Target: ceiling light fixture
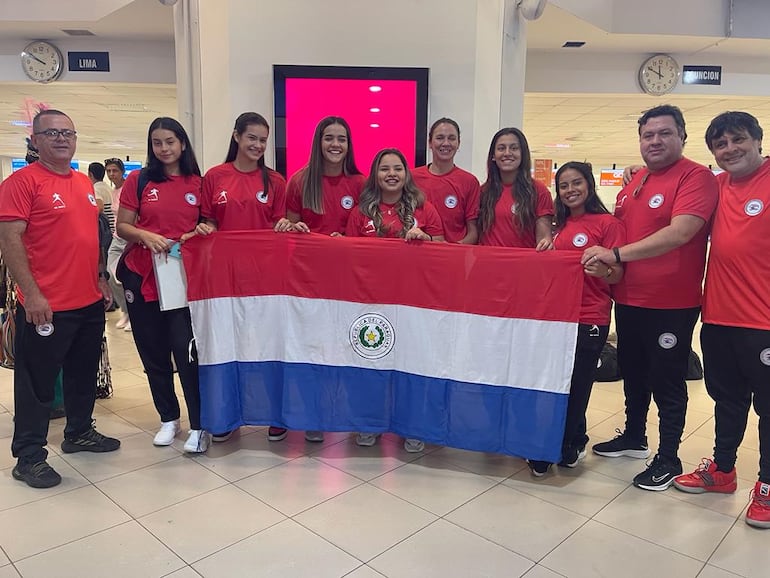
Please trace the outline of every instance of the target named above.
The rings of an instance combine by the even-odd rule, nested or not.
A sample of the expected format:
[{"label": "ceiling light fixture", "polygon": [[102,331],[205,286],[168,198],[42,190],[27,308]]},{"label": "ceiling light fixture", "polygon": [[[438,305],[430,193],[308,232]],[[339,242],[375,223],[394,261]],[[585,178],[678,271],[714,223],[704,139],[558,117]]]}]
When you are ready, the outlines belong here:
[{"label": "ceiling light fixture", "polygon": [[369,87],[369,91],[375,93],[380,92],[382,89],[382,87],[377,85],[373,85]]},{"label": "ceiling light fixture", "polygon": [[381,110],[382,109],[375,107],[373,107],[369,109],[370,112],[375,113],[379,113]]}]

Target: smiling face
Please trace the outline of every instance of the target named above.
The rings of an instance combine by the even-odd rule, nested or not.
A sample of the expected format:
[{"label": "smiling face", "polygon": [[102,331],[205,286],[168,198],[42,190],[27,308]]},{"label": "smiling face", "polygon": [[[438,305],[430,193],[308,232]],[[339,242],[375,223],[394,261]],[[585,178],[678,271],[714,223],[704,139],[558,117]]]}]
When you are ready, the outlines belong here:
[{"label": "smiling face", "polygon": [[673,116],[664,115],[650,118],[640,129],[640,149],[641,155],[648,168],[654,171],[663,169],[677,162],[682,156],[684,143]]},{"label": "smiling face", "polygon": [[238,144],[237,158],[242,161],[254,163],[258,162],[263,157],[267,146],[267,142],[269,135],[269,130],[266,126],[259,124],[249,124],[241,134],[234,132],[233,137]]},{"label": "smiling face", "polygon": [[502,175],[514,173],[518,170],[521,164],[522,156],[521,148],[519,140],[517,136],[512,134],[503,134],[496,140],[493,155],[493,159],[499,170]]},{"label": "smiling face", "polygon": [[174,132],[170,130],[158,128],[152,131],[151,136],[152,149],[153,153],[164,166],[168,170],[173,167],[178,166],[181,155],[185,149],[185,145],[181,142]]},{"label": "smiling face", "polygon": [[383,195],[393,196],[402,192],[406,179],[406,168],[400,157],[394,154],[385,154],[380,160],[377,171],[377,183]]},{"label": "smiling face", "polygon": [[735,178],[745,177],[751,174],[763,164],[763,158],[761,152],[761,141],[751,137],[747,130],[743,129],[737,132],[727,132],[711,142],[711,150],[719,167],[728,172]]},{"label": "smiling face", "polygon": [[325,165],[339,166],[344,163],[348,152],[349,144],[349,139],[346,128],[340,124],[331,124],[324,129],[321,138],[321,150]]},{"label": "smiling face", "polygon": [[574,215],[584,212],[584,205],[588,197],[588,184],[586,180],[580,172],[574,169],[565,169],[559,176],[559,180],[557,184],[559,197],[561,201],[570,211]]},{"label": "smiling face", "polygon": [[460,138],[456,128],[451,123],[441,123],[435,127],[429,142],[429,146],[431,150],[434,162],[452,162],[459,147],[460,143]]},{"label": "smiling face", "polygon": [[[69,164],[74,155],[78,136],[73,135],[69,138],[65,138],[59,133],[54,139],[44,134],[34,134],[31,138],[32,143],[38,151],[40,160],[46,163],[57,165],[62,164]],[[74,131],[74,125],[71,119],[65,115],[55,114],[46,114],[39,117],[34,128],[36,133],[42,133],[48,130],[65,130]]]}]

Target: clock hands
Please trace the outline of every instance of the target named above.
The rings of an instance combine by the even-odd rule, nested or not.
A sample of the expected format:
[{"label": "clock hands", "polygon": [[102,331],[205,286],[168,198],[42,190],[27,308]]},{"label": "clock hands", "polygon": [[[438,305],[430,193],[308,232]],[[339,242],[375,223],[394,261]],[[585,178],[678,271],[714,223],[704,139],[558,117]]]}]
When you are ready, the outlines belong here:
[{"label": "clock hands", "polygon": [[47,63],[34,54],[30,53],[24,53],[28,56],[32,58],[40,63],[44,65],[48,64]]},{"label": "clock hands", "polygon": [[657,71],[650,66],[648,66],[647,69],[652,72],[658,75],[658,77],[662,79],[663,77],[660,67],[659,68]]}]

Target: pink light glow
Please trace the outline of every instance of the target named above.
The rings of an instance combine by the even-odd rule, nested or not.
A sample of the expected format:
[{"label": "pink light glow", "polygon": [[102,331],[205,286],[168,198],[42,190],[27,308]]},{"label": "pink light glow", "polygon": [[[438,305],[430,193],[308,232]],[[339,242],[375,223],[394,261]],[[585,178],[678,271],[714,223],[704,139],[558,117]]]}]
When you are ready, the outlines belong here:
[{"label": "pink light glow", "polygon": [[[406,157],[410,167],[414,167],[417,95],[417,83],[413,81],[389,80],[377,80],[376,84],[383,89],[378,92],[370,92],[371,80],[336,79],[311,79],[287,78],[286,83],[286,127],[287,173],[289,177],[308,162],[313,133],[318,122],[323,118],[330,115],[343,117],[350,124],[356,162],[361,173],[368,174],[373,157],[380,149],[393,147],[400,149]],[[378,108],[380,112],[372,113],[371,108]],[[380,125],[373,129],[372,124]]]}]

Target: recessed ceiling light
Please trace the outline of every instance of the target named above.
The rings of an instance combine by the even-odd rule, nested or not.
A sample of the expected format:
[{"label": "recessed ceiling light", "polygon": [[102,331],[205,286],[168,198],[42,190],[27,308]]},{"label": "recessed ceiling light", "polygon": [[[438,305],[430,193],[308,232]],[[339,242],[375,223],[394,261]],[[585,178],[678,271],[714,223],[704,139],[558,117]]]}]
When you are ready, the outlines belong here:
[{"label": "recessed ceiling light", "polygon": [[585,45],[585,41],[566,41],[562,46],[562,48],[579,48]]},{"label": "recessed ceiling light", "polygon": [[375,123],[371,123],[369,126],[372,128],[379,128],[380,126],[379,124]]},{"label": "recessed ceiling light", "polygon": [[370,112],[375,113],[379,113],[381,110],[382,109],[375,107],[373,107],[369,109]]},{"label": "recessed ceiling light", "polygon": [[373,85],[369,87],[369,89],[370,91],[376,93],[376,92],[380,92],[382,89],[382,87],[377,85]]}]

